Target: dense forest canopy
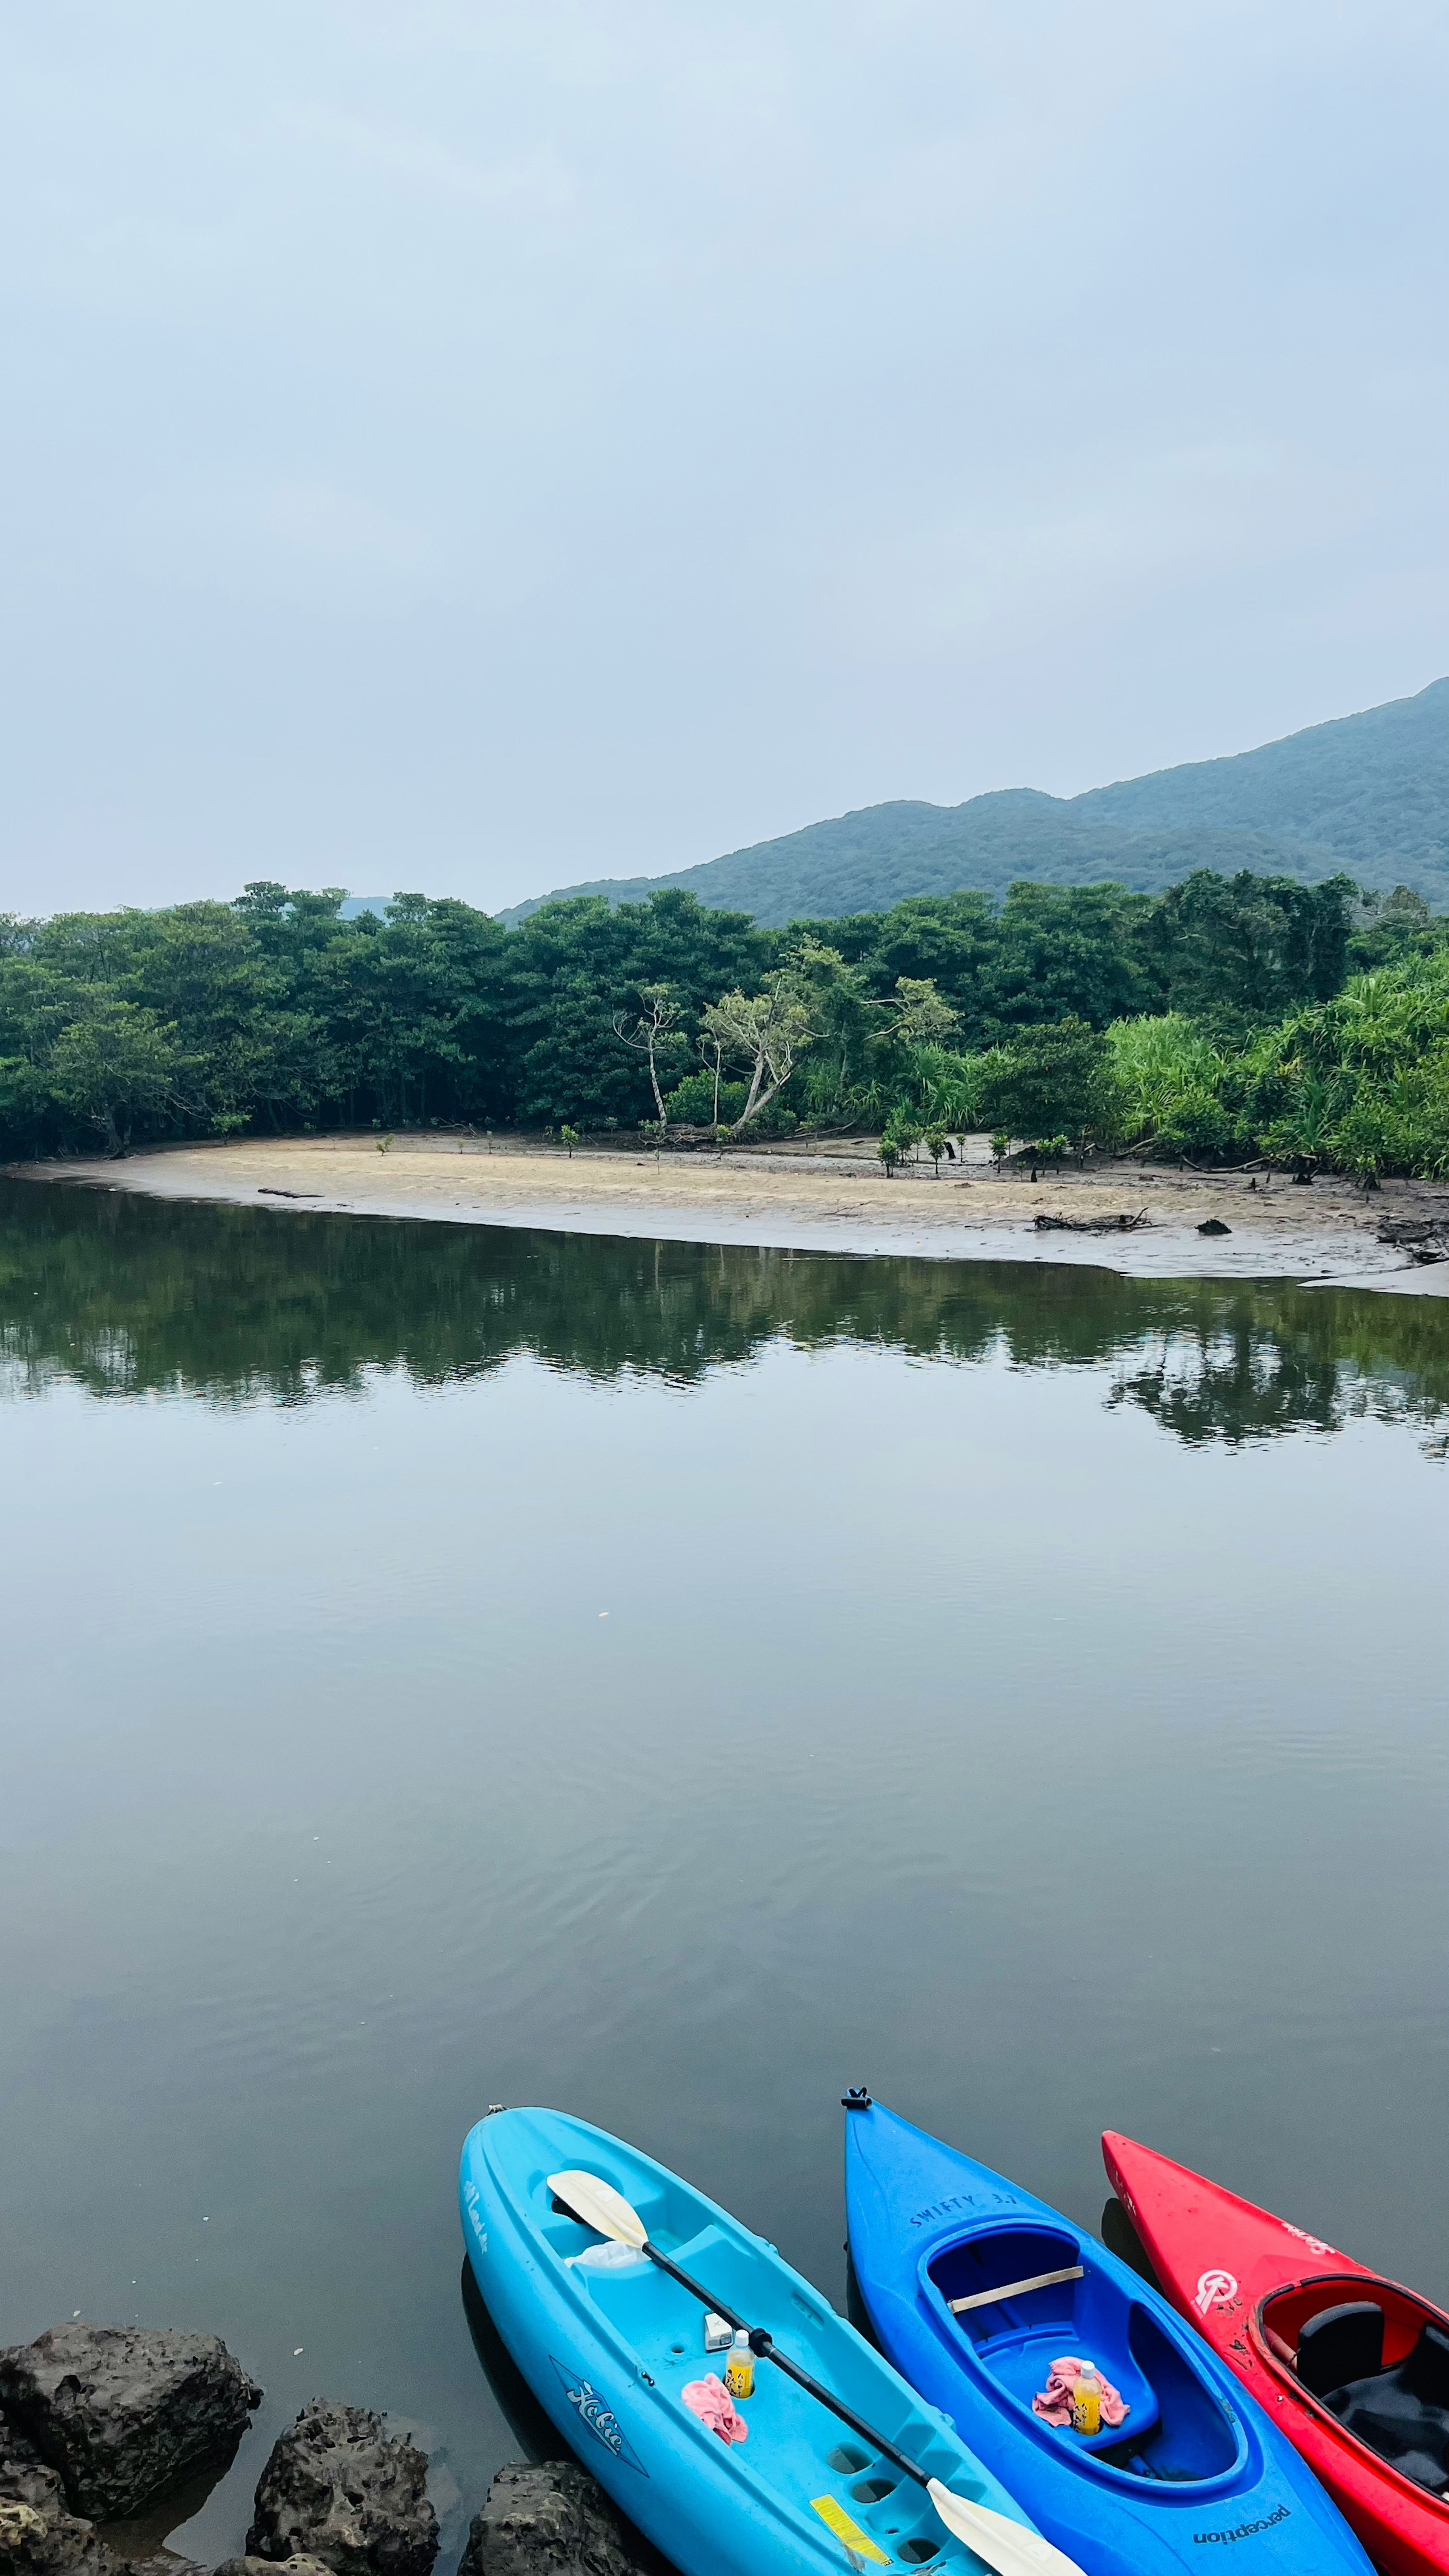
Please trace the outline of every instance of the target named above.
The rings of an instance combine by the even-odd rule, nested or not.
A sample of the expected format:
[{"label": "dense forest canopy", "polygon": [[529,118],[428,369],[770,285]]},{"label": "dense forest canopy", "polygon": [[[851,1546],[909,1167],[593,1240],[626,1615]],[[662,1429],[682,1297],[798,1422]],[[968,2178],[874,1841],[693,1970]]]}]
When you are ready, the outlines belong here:
[{"label": "dense forest canopy", "polygon": [[400,1125],[513,1124],[582,1132],[676,1127],[787,1130],[800,1121],[882,1130],[887,1156],[924,1136],[981,1125],[1055,1152],[1108,1142],[1201,1157],[1260,1151],[1364,1171],[1449,1169],[1449,960],[1442,927],[1412,892],[1365,900],[1345,875],[1311,888],[1290,879],[1200,872],[1155,898],[1117,887],[1013,886],[999,907],[981,893],[912,897],[886,912],[771,930],[673,889],[623,907],[588,897],[546,906],[512,930],[459,901],[403,893],[378,915],[343,916],[343,895],[254,882],[236,902],[0,923],[0,1145],[10,1158],[176,1137]]},{"label": "dense forest canopy", "polygon": [[[837,817],[661,878],[581,883],[562,892],[635,902],[666,885],[694,892],[708,906],[745,909],[764,924],[888,909],[908,895],[976,888],[1000,898],[1015,880],[1075,886],[1112,881],[1139,892],[1158,892],[1202,869],[1230,875],[1245,869],[1315,884],[1346,868],[1366,889],[1386,893],[1404,883],[1440,911],[1449,911],[1449,679],[1440,679],[1415,696],[1324,724],[1232,757],[1188,764],[1062,799],[1024,788],[983,795],[953,808],[900,799]],[[511,924],[537,907],[524,904],[500,916]]]}]

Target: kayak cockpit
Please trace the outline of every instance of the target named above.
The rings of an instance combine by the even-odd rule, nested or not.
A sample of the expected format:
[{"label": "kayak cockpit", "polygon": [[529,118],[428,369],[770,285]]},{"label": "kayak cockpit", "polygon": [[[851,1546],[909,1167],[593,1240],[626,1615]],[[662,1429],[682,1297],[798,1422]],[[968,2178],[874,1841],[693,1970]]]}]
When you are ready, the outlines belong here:
[{"label": "kayak cockpit", "polygon": [[[683,2287],[640,2252],[601,2240],[596,2233],[554,2206],[540,2230],[567,2278],[570,2297],[584,2301],[607,2345],[623,2348],[634,2376],[670,2409],[686,2443],[703,2450],[712,2467],[723,2458],[732,2477],[823,2532],[853,2529],[886,2563],[959,2570],[963,2559],[922,2488],[885,2457],[854,2438],[805,2390],[763,2361],[756,2368],[754,2395],[743,2404],[748,2436],[739,2447],[721,2445],[682,2394],[689,2383],[724,2374],[725,2354],[705,2347],[705,2311]],[[690,2231],[680,2236],[670,2228],[662,2250],[712,2287],[726,2304],[765,2323],[793,2355],[863,2414],[882,2419],[886,2434],[967,2500],[988,2501],[987,2483],[827,2306],[762,2261],[759,2248],[683,2196],[660,2211],[661,2235],[673,2217]]]},{"label": "kayak cockpit", "polygon": [[1059,2356],[1090,2359],[1124,2401],[1124,2419],[1089,2436],[1033,2418],[1078,2465],[1154,2481],[1200,2482],[1218,2479],[1241,2465],[1245,2447],[1239,2429],[1188,2357],[1143,2304],[1094,2262],[1092,2246],[1067,2230],[1026,2223],[978,2229],[934,2250],[922,2266],[938,2322],[999,2392],[1029,2415]]},{"label": "kayak cockpit", "polygon": [[1295,2283],[1260,2300],[1251,2328],[1264,2358],[1398,2473],[1436,2496],[1449,2497],[1449,2322],[1426,2302],[1394,2284],[1360,2275]]}]

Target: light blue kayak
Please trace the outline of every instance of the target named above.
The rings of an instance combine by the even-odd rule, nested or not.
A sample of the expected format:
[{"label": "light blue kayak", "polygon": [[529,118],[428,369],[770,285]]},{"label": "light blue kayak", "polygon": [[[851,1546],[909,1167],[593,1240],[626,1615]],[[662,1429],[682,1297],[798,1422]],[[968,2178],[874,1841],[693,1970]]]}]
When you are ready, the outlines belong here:
[{"label": "light blue kayak", "polygon": [[684,2385],[724,2373],[725,2354],[706,2352],[701,2305],[649,2260],[603,2240],[557,2206],[548,2176],[579,2169],[604,2180],[639,2212],[651,2242],[742,2316],[777,2339],[782,2350],[944,2486],[1030,2531],[1030,2520],[937,2412],[769,2245],[661,2165],[609,2134],[557,2111],[532,2108],[491,2113],[465,2139],[460,2166],[460,2207],[469,2261],[494,2325],[548,2416],[628,2517],[685,2576],[778,2576],[888,2565],[981,2573],[981,2560],[945,2530],[925,2492],[771,2364],[758,2364],[754,2394],[742,2406],[748,2439],[727,2445],[682,2399]]},{"label": "light blue kayak", "polygon": [[[858,2287],[885,2351],[924,2397],[949,2410],[965,2439],[1021,2499],[1047,2538],[1093,2576],[1174,2576],[1227,2557],[1248,2576],[1371,2576],[1370,2562],[1335,2506],[1292,2447],[1218,2358],[1154,2289],[1092,2237],[1010,2180],[859,2095],[846,2104],[846,2197],[850,2248]],[[1032,2407],[1059,2355],[1094,2361],[1128,2406],[1124,2420],[1090,2435],[1044,2420]]]}]

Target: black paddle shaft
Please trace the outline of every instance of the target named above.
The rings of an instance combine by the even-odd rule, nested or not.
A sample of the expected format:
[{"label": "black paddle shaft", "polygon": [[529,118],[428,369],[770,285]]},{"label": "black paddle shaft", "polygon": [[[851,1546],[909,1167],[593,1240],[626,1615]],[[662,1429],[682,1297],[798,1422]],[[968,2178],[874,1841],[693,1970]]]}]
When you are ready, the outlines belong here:
[{"label": "black paddle shaft", "polygon": [[920,2484],[929,2488],[930,2475],[776,2347],[767,2329],[752,2328],[677,2266],[670,2258],[646,2240],[642,2250],[658,2266],[704,2306],[715,2313],[737,2331],[746,2330],[755,2357],[769,2360],[887,2459]]}]

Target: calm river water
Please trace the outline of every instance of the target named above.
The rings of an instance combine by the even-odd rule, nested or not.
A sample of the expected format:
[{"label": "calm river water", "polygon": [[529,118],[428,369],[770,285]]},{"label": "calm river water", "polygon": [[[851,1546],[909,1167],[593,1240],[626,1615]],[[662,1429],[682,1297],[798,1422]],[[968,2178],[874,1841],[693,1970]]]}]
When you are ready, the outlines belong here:
[{"label": "calm river water", "polygon": [[1094,1270],[836,1259],[161,1203],[0,1183],[5,1659],[0,1896],[0,2342],[83,2314],[217,2329],[267,2389],[256,2430],[174,2545],[206,2559],[240,2546],[251,2488],[275,2432],[315,2393],[378,2406],[424,2430],[452,2556],[493,2468],[533,2431],[463,2304],[453,2178],[461,2135],[488,2102],[552,2101],[627,2133],[733,2207],[843,2304],[840,2091],[854,2080],[1096,2225],[1106,2196],[1097,2133],[1122,2126],[1442,2299],[1446,2264],[1445,1651],[1449,1306],[1342,1292],[1125,1280]]}]

